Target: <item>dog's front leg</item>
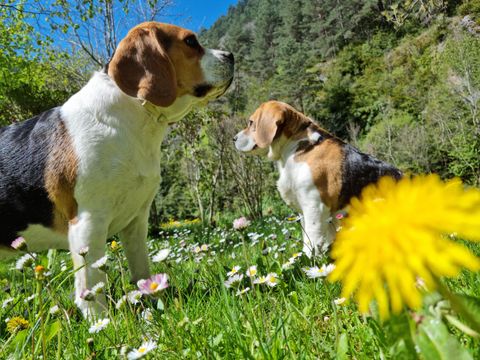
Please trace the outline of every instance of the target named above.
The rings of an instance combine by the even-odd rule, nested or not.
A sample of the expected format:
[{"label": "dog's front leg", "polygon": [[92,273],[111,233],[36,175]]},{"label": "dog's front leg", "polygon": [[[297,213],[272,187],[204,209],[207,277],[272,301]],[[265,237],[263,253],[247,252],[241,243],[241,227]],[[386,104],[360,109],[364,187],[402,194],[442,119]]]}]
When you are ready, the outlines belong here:
[{"label": "dog's front leg", "polygon": [[84,212],[79,215],[76,222],[69,226],[68,236],[71,254],[73,260],[75,275],[75,302],[82,312],[85,318],[96,318],[106,307],[105,295],[99,294],[94,296],[87,291],[100,282],[106,282],[106,275],[102,270],[92,267],[94,263],[105,255],[105,245],[107,234],[107,224],[99,217],[93,216],[92,214]]},{"label": "dog's front leg", "polygon": [[303,220],[302,224],[303,228],[303,238],[304,242],[303,251],[308,257],[319,255],[327,251],[329,246],[332,241],[333,237],[330,230],[331,225],[328,221],[330,216],[330,210],[323,204],[311,204],[302,208],[303,212]]},{"label": "dog's front leg", "polygon": [[149,260],[146,242],[148,230],[148,211],[145,211],[144,213],[136,218],[120,233],[120,237],[123,242],[125,252],[128,262],[131,274],[131,278],[133,282],[150,277]]}]

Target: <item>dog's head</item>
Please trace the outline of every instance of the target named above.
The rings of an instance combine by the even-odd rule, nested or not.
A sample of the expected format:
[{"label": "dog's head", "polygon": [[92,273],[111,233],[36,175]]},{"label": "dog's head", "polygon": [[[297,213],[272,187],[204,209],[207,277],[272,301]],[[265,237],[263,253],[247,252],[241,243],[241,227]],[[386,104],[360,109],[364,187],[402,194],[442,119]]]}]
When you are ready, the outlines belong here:
[{"label": "dog's head", "polygon": [[287,104],[279,101],[270,101],[260,105],[250,118],[247,127],[238,133],[234,138],[236,149],[249,154],[262,155],[268,154],[268,158],[272,160],[277,160],[281,154],[281,149],[290,141],[294,138],[299,138],[306,137],[315,142],[315,137],[320,136],[316,131],[312,131],[312,127],[317,128],[310,119]]},{"label": "dog's head", "polygon": [[170,107],[177,101],[186,97],[192,98],[190,102],[204,102],[222,95],[232,82],[234,63],[233,55],[228,52],[203,48],[199,43],[196,36],[192,31],[173,25],[155,22],[145,22],[133,28],[119,44],[108,66],[108,74],[122,91],[128,95],[147,101],[159,107]]}]

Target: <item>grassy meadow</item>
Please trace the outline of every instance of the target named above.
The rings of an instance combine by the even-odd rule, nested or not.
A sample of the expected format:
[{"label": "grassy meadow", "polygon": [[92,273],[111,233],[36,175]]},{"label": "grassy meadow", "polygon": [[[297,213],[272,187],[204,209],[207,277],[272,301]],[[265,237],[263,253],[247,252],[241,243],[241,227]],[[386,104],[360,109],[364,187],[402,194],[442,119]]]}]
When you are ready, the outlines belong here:
[{"label": "grassy meadow", "polygon": [[[196,222],[172,222],[163,225],[158,235],[148,241],[154,273],[168,273],[170,286],[157,298],[139,295],[137,285],[129,283],[129,271],[120,241],[106,243],[108,258],[106,272],[108,280],[104,287],[109,303],[104,317],[110,320],[91,329],[92,323],[83,320],[73,301],[73,272],[68,253],[59,251],[37,254],[33,263],[18,264],[18,258],[0,263],[0,359],[94,359],[139,358],[143,356],[153,359],[346,359],[447,359],[446,353],[458,359],[480,358],[479,341],[450,325],[445,325],[439,320],[451,311],[438,294],[430,295],[425,301],[424,309],[417,312],[406,311],[381,323],[374,305],[369,315],[360,315],[353,301],[342,302],[340,285],[326,280],[321,271],[307,274],[304,269],[331,263],[327,257],[309,259],[301,255],[301,228],[296,218],[269,216],[242,229],[234,229],[230,221],[215,228],[207,228]],[[448,284],[452,290],[469,295],[478,295],[480,279],[478,274],[464,271],[460,276]],[[430,333],[426,319],[444,332]],[[147,340],[155,342],[156,347],[149,351]],[[231,277],[241,278],[239,282],[225,283]],[[162,249],[169,249],[168,258],[161,260],[166,252]],[[45,268],[40,272],[34,269],[39,265]]]}]

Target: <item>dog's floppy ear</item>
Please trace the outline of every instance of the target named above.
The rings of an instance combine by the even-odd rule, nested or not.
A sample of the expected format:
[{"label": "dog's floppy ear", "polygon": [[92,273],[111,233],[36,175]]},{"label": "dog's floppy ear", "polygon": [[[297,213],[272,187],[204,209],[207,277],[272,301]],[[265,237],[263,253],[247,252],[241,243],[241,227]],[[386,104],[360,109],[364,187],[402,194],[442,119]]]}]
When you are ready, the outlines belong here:
[{"label": "dog's floppy ear", "polygon": [[255,136],[255,142],[259,148],[265,148],[269,147],[278,133],[280,128],[285,121],[283,111],[271,111],[261,110],[257,115],[256,123]]},{"label": "dog's floppy ear", "polygon": [[283,130],[284,134],[288,137],[290,137],[295,134],[305,129],[309,126],[311,122],[309,118],[289,106],[285,106],[283,110],[284,114],[283,116],[285,119],[285,126]]},{"label": "dog's floppy ear", "polygon": [[177,91],[175,70],[167,53],[165,47],[165,41],[161,40],[154,29],[150,28],[134,28],[120,43],[108,66],[108,73],[114,80],[121,90],[128,95],[149,101],[155,105],[163,107],[168,107],[175,101]]}]

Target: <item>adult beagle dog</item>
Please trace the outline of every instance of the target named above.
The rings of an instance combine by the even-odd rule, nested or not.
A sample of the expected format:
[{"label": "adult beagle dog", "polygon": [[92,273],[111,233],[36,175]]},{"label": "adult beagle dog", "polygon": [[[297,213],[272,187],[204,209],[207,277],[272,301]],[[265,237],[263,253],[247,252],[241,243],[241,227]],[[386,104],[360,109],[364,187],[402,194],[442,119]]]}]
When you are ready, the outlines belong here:
[{"label": "adult beagle dog", "polygon": [[[69,249],[74,263],[75,272],[76,303],[86,316],[97,313],[102,307],[101,302],[89,302],[82,298],[82,293],[104,279],[104,274],[90,265],[105,255],[105,242],[108,237],[119,233],[127,257],[133,281],[150,277],[146,243],[149,209],[160,183],[160,145],[169,125],[183,118],[193,107],[205,104],[223,94],[233,80],[234,59],[231,52],[202,48],[193,32],[173,25],[147,21],[133,28],[119,44],[111,60],[103,70],[94,74],[87,84],[64,104],[21,123],[17,123],[0,129],[0,256],[14,254],[11,244],[17,237],[24,237],[29,251],[39,251],[50,248]],[[86,247],[88,251],[83,257],[81,253]]]},{"label": "adult beagle dog", "polygon": [[308,256],[325,252],[335,236],[335,226],[331,223],[332,215],[346,206],[352,197],[359,196],[364,186],[376,182],[383,176],[391,176],[398,180],[403,175],[398,169],[367,154],[361,152],[352,146],[343,142],[320,127],[313,121],[287,104],[276,101],[269,101],[261,105],[250,118],[248,127],[237,134],[234,138],[236,149],[251,154],[266,155],[277,163],[280,175],[277,186],[282,198],[287,204],[303,214],[302,221],[304,244],[303,251]]}]

